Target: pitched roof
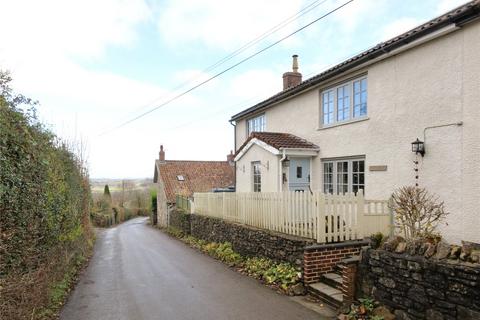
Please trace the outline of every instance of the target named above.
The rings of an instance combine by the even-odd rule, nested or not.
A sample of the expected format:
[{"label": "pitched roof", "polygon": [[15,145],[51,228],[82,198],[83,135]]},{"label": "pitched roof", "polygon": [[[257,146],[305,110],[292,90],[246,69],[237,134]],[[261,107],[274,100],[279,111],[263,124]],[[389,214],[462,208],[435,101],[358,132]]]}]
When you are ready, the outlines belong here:
[{"label": "pitched roof", "polygon": [[319,148],[318,146],[306,140],[292,134],[287,133],[271,132],[252,132],[247,140],[240,147],[237,151],[237,154],[253,139],[255,138],[279,150],[284,149],[305,149],[318,150]]},{"label": "pitched roof", "polygon": [[387,54],[393,50],[409,44],[413,41],[432,33],[450,24],[454,23],[459,26],[461,26],[480,16],[480,0],[473,0],[457,8],[427,22],[413,29],[384,42],[379,43],[363,52],[348,59],[321,73],[308,79],[293,87],[283,91],[263,101],[232,116],[230,121],[238,120],[253,113],[261,111],[269,107],[273,104],[281,101],[310,88],[324,81],[355,67],[380,56]]},{"label": "pitched roof", "polygon": [[[225,161],[184,161],[172,160],[162,161],[156,160],[154,182],[158,182],[158,178],[162,180],[168,202],[174,203],[176,194],[187,196],[192,196],[194,192],[208,192],[215,188],[225,188],[234,184],[234,167]],[[180,181],[176,176],[183,176],[184,180]]]}]

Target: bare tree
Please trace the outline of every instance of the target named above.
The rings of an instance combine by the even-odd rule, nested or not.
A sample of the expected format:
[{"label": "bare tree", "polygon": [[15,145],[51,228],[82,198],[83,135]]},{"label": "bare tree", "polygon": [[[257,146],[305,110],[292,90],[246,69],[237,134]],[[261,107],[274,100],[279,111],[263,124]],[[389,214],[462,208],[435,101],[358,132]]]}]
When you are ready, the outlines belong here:
[{"label": "bare tree", "polygon": [[432,236],[438,225],[448,214],[445,210],[443,202],[439,201],[438,197],[429,193],[426,189],[413,186],[407,186],[397,189],[392,195],[389,207],[394,211],[397,226],[403,233],[406,239],[414,239]]}]

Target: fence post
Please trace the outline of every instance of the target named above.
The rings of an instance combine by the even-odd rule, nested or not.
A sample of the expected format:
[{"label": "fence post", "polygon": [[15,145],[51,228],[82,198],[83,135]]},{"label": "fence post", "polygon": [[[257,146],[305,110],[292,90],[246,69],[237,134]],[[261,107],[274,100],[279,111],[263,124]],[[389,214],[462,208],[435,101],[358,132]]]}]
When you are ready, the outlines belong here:
[{"label": "fence post", "polygon": [[225,219],[226,215],[226,201],[225,192],[222,192],[222,216],[221,214],[222,219]]},{"label": "fence post", "polygon": [[316,213],[315,217],[317,221],[317,243],[322,243],[326,242],[325,237],[326,239],[326,221],[325,200],[325,196],[323,193],[317,192],[316,195],[316,202],[317,204],[316,209]]},{"label": "fence post", "polygon": [[395,224],[394,213],[393,209],[391,205],[391,199],[389,199],[389,201],[387,204],[388,211],[390,216],[390,236],[393,237],[395,233]]},{"label": "fence post", "polygon": [[358,237],[361,239],[363,239],[365,235],[364,236],[365,212],[365,201],[364,196],[363,189],[359,189],[357,193],[357,217]]}]

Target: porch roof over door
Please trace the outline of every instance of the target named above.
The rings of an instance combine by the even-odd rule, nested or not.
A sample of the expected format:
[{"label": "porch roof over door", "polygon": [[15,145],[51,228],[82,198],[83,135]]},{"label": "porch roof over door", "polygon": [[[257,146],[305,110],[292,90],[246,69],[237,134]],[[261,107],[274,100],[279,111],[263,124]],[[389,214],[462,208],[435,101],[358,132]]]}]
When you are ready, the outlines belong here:
[{"label": "porch roof over door", "polygon": [[253,145],[257,145],[270,152],[276,155],[285,155],[308,156],[313,156],[317,155],[320,148],[316,145],[306,140],[294,135],[288,133],[270,132],[252,132],[249,137],[237,151],[235,155],[235,161],[238,161]]}]

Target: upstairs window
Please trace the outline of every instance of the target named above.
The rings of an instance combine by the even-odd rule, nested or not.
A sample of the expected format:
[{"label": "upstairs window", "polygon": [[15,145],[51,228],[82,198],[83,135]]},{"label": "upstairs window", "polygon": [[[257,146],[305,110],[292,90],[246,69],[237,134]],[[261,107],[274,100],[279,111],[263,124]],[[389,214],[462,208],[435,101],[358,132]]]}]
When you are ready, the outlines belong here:
[{"label": "upstairs window", "polygon": [[341,84],[332,88],[325,90],[321,93],[321,109],[322,113],[321,122],[324,126],[332,125],[336,123],[341,123],[346,121],[353,120],[367,116],[367,77],[361,77]]},{"label": "upstairs window", "polygon": [[266,130],[266,123],[265,114],[263,114],[247,120],[247,125],[248,135],[249,135],[253,132],[262,132]]}]

